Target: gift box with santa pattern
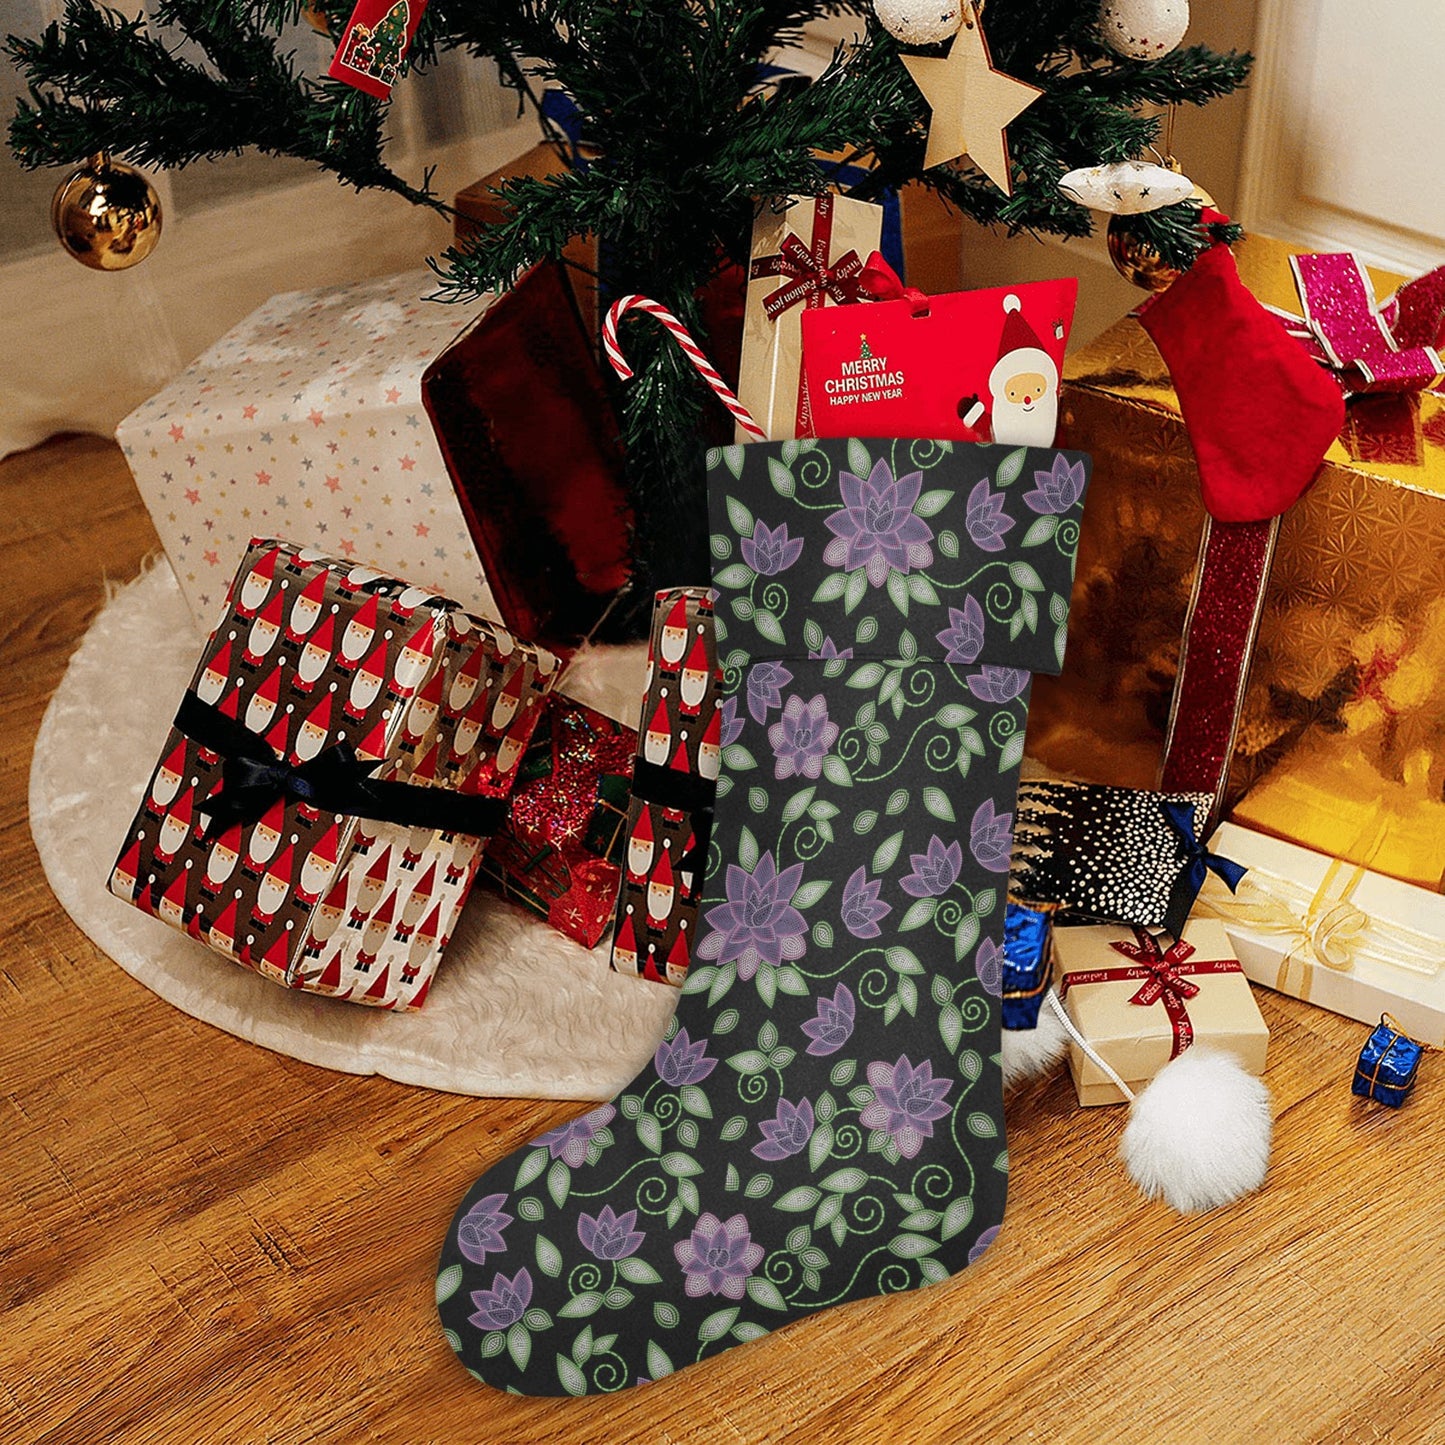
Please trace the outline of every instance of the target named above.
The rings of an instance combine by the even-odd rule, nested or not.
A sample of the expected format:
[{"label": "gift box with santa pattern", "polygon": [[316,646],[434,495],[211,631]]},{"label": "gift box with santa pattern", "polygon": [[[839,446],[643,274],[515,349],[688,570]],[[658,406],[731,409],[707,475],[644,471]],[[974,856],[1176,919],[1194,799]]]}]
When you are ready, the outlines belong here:
[{"label": "gift box with santa pattern", "polygon": [[423,588],[277,541],[257,540],[244,558],[110,877],[110,892],[279,984],[378,1007],[420,1008],[474,877],[484,838],[503,816],[517,767],[558,670],[555,657]]},{"label": "gift box with santa pattern", "polygon": [[725,721],[718,707],[721,678],[714,633],[713,598],[711,588],[678,588],[656,594],[642,712],[611,961],[613,969],[680,986],[686,974],[709,841],[708,834],[722,756]]}]

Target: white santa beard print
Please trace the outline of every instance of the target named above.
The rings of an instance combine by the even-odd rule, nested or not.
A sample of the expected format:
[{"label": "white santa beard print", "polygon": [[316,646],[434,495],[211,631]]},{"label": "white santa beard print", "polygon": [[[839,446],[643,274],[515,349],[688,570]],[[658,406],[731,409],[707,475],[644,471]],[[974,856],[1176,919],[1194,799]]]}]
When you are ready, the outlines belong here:
[{"label": "white santa beard print", "polygon": [[1001,444],[1019,445],[1052,446],[1057,424],[1057,396],[1051,391],[1027,405],[1011,402],[1001,397],[994,397],[991,415],[993,440]]}]

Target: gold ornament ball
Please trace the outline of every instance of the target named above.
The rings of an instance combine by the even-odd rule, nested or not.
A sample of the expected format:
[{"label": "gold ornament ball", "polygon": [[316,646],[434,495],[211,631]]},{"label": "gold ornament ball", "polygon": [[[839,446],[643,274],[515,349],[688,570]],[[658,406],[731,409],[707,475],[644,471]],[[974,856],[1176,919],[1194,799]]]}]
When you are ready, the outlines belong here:
[{"label": "gold ornament ball", "polygon": [[[1155,294],[1168,288],[1181,274],[1177,269],[1165,263],[1156,248],[1141,239],[1133,227],[1136,217],[1129,215],[1113,215],[1107,229],[1107,247],[1110,258],[1119,274],[1132,284]],[[1196,183],[1188,199],[1197,202],[1201,208],[1213,207],[1215,203],[1211,195]]]},{"label": "gold ornament ball", "polygon": [[52,224],[63,248],[82,264],[100,271],[122,270],[140,263],[153,251],[163,229],[160,199],[147,177],[128,164],[99,155],[75,170],[56,190],[51,207]]}]

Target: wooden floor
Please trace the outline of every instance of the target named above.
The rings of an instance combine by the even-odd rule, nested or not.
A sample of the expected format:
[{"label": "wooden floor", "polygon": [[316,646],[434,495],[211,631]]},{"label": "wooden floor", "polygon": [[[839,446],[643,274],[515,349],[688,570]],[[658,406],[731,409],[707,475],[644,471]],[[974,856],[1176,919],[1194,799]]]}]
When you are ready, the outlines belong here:
[{"label": "wooden floor", "polygon": [[1064,1077],[1028,1088],[1010,1104],[1010,1221],[983,1262],[941,1288],[835,1310],[649,1388],[578,1402],[511,1399],[474,1384],[440,1338],[431,1301],[435,1255],[458,1197],[486,1165],[577,1110],[565,1104],[465,1099],[325,1072],[252,1047],[179,1014],[114,967],[65,917],[46,888],[24,823],[30,750],[47,699],[110,580],[130,578],[156,542],[118,451],[81,437],[0,463],[0,847],[7,890],[0,917],[0,1441],[86,1445],[102,1442],[752,1442],[1276,1442],[1445,1441],[1445,1057],[1428,1058],[1415,1097],[1399,1114],[1351,1099],[1348,1084],[1362,1026],[1264,992],[1278,1132],[1267,1189],[1242,1205],[1190,1221],[1139,1199],[1114,1159],[1122,1111],[1077,1109]]}]

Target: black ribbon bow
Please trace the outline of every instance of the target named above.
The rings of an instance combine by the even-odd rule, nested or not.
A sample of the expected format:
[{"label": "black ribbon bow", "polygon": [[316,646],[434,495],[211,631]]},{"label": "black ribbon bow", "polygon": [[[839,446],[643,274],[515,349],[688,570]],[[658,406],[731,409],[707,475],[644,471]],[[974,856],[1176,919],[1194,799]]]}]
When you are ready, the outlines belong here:
[{"label": "black ribbon bow", "polygon": [[699,885],[706,870],[707,856],[713,823],[717,783],[700,775],[661,765],[640,758],[635,761],[632,785],[633,797],[689,815],[695,842],[678,863],[678,868],[692,872],[694,889]]},{"label": "black ribbon bow", "polygon": [[212,818],[204,836],[209,841],[233,826],[255,823],[278,799],[294,799],[320,810],[412,827],[421,827],[482,837],[492,834],[505,818],[507,802],[503,799],[464,795],[450,790],[375,779],[370,776],[382,762],[360,759],[352,745],[343,741],[323,750],[309,760],[294,765],[282,760],[264,739],[192,692],[187,692],[176,715],[175,726],[192,741],[223,758],[220,789],[199,805]]}]

